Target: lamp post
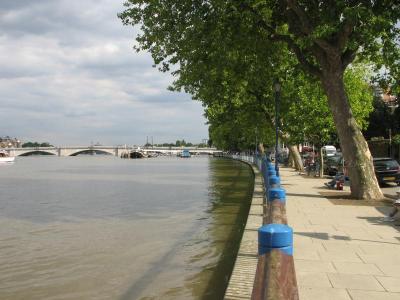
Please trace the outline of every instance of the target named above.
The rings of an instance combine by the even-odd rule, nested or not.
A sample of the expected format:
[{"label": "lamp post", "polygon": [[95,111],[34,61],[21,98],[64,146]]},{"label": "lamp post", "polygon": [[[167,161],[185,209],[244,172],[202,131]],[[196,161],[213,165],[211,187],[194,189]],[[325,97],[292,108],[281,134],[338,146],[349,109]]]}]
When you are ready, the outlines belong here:
[{"label": "lamp post", "polygon": [[276,136],[275,155],[275,164],[276,176],[279,176],[278,154],[278,142],[279,122],[279,110],[280,94],[281,86],[278,79],[275,79],[274,82],[275,102],[275,118]]},{"label": "lamp post", "polygon": [[257,146],[258,144],[257,136],[258,134],[258,129],[256,126],[255,131],[255,155],[257,158],[258,152]]}]

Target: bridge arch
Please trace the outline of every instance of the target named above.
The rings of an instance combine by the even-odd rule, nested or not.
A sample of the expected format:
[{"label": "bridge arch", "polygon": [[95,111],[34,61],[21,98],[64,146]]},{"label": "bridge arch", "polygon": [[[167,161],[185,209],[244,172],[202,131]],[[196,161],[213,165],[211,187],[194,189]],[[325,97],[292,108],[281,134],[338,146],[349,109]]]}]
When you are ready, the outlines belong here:
[{"label": "bridge arch", "polygon": [[132,151],[129,154],[131,159],[132,158],[144,158],[145,156],[143,152],[137,151]]},{"label": "bridge arch", "polygon": [[68,155],[69,156],[77,156],[82,154],[87,155],[113,155],[115,154],[111,151],[102,149],[81,149]]},{"label": "bridge arch", "polygon": [[43,155],[56,155],[56,154],[49,151],[43,150],[30,150],[32,151],[28,151],[20,154],[17,154],[17,156],[26,156]]}]

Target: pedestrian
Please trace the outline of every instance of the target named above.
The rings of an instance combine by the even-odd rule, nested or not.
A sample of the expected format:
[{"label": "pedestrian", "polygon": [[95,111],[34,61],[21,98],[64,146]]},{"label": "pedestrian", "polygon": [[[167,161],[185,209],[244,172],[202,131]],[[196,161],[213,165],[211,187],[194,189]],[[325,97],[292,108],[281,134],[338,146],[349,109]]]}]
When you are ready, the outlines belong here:
[{"label": "pedestrian", "polygon": [[325,187],[326,186],[333,189],[337,184],[337,182],[342,182],[344,186],[344,184],[345,182],[350,180],[348,176],[348,170],[346,162],[344,162],[342,168],[342,172],[338,171],[333,179],[329,182],[325,183]]}]

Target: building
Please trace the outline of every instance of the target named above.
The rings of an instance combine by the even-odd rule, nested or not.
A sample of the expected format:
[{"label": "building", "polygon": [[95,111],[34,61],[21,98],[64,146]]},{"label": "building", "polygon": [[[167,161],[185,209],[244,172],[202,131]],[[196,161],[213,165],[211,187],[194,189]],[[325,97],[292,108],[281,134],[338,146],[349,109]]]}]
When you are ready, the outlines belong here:
[{"label": "building", "polygon": [[0,137],[0,148],[17,148],[21,147],[21,143],[19,139],[10,137],[8,136],[4,136],[6,137]]}]

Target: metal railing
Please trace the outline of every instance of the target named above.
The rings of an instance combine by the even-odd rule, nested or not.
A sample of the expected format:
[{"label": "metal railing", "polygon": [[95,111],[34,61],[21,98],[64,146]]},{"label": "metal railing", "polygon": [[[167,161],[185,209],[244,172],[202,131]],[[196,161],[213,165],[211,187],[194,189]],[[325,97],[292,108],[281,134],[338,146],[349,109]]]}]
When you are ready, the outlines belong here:
[{"label": "metal railing", "polygon": [[298,300],[299,298],[293,255],[293,229],[287,225],[286,206],[286,193],[280,184],[280,177],[277,177],[275,167],[265,158],[259,156],[243,155],[225,155],[222,156],[247,162],[256,165],[262,174],[264,180],[265,194],[263,205],[263,225],[258,230],[258,260],[251,300]]}]

